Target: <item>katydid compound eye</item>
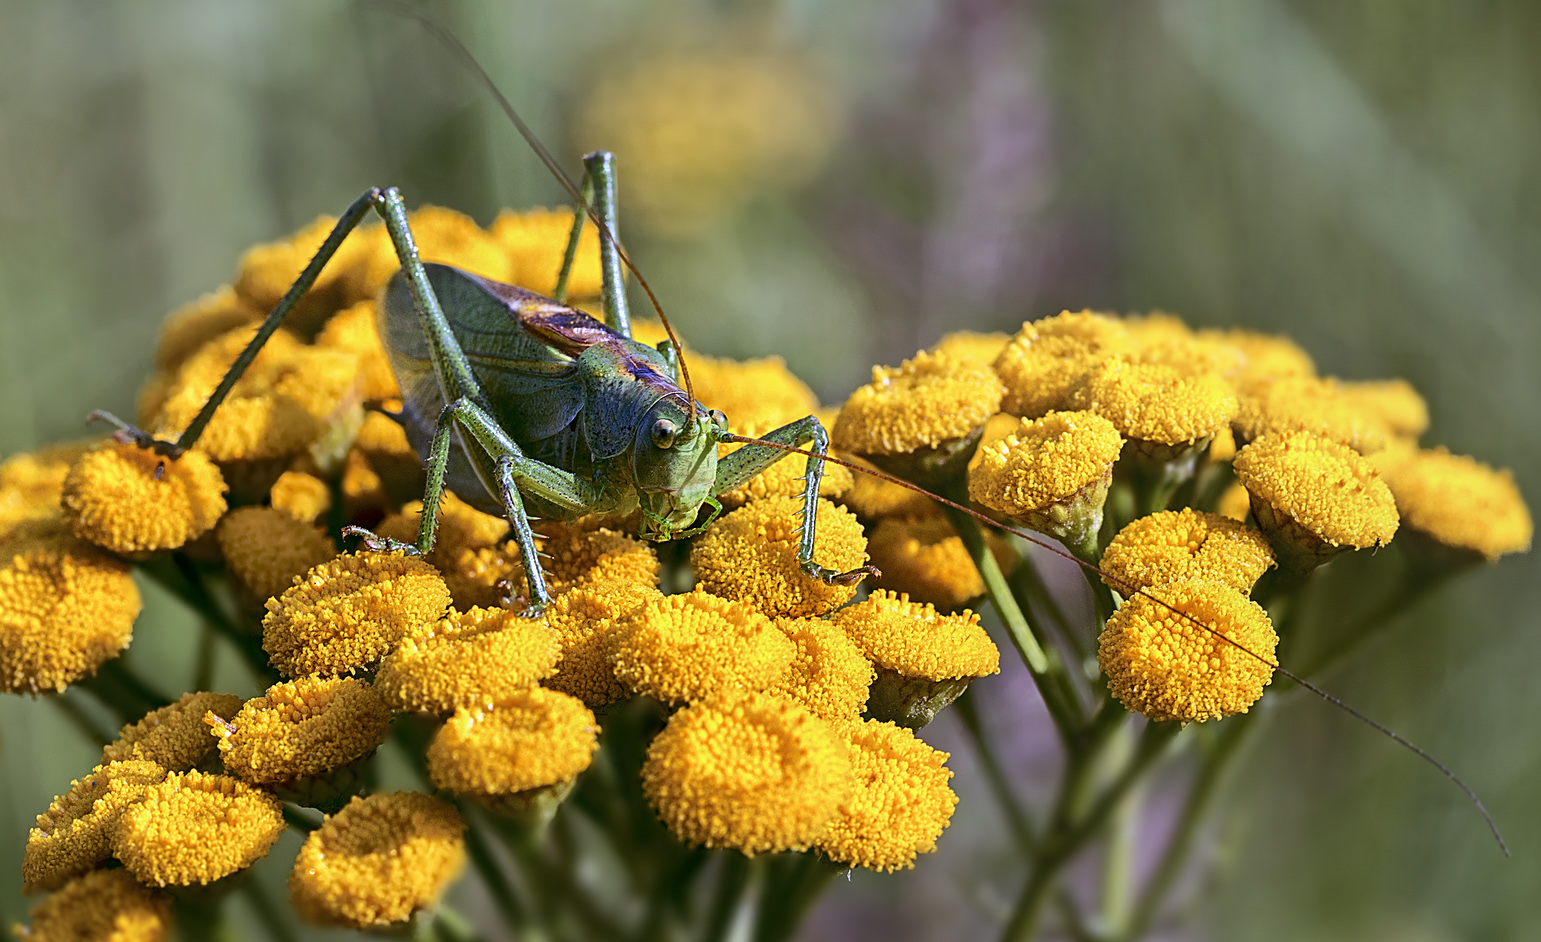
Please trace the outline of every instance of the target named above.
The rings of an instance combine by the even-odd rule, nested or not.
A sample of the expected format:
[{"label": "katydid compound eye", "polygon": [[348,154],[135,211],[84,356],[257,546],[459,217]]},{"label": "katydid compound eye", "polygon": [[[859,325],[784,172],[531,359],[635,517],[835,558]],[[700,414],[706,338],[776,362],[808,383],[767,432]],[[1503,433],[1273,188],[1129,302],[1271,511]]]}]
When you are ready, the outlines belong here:
[{"label": "katydid compound eye", "polygon": [[710,411],[709,416],[714,425],[722,432],[729,432],[729,427],[728,420],[725,414],[718,410],[714,409]]},{"label": "katydid compound eye", "polygon": [[670,449],[675,442],[677,431],[675,424],[667,418],[660,418],[653,425],[651,431],[652,442],[658,449]]}]

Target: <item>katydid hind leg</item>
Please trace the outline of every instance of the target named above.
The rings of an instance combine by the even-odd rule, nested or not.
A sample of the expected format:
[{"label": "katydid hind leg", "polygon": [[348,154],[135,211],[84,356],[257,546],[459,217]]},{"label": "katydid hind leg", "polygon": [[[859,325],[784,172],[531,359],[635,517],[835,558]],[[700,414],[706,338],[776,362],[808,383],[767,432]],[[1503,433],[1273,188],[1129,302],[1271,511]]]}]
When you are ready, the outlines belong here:
[{"label": "katydid hind leg", "polygon": [[622,262],[618,246],[617,183],[614,156],[608,152],[596,151],[583,157],[588,177],[593,183],[593,196],[596,214],[606,230],[600,234],[600,253],[604,312],[607,325],[629,339],[632,335],[622,269]]},{"label": "katydid hind leg", "polygon": [[[826,583],[848,586],[855,585],[868,576],[880,576],[879,570],[872,566],[864,566],[845,572],[838,572],[819,565],[813,558],[817,519],[817,504],[824,463],[823,458],[828,448],[828,434],[816,417],[809,416],[762,435],[760,441],[796,448],[811,445],[804,476],[802,520],[798,550],[798,563],[805,573]],[[720,459],[713,489],[713,495],[723,494],[743,484],[789,454],[780,449],[751,441],[738,450]]]}]

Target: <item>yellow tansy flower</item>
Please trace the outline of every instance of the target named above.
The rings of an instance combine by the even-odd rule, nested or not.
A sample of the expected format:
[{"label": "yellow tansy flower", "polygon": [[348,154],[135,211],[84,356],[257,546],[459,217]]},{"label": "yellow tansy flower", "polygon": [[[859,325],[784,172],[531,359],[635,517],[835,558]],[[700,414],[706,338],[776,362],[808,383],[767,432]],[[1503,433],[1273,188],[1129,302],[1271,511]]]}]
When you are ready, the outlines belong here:
[{"label": "yellow tansy flower", "polygon": [[463,613],[451,608],[448,617],[410,632],[398,648],[382,662],[376,678],[376,689],[391,709],[448,715],[458,708],[479,706],[502,700],[553,674],[562,650],[556,630],[544,619],[533,620],[506,609],[473,608]]},{"label": "yellow tansy flower", "polygon": [[225,285],[172,312],[162,323],[156,351],[156,368],[163,375],[172,375],[190,357],[210,341],[238,328],[255,325],[264,319],[268,309],[260,309],[237,293],[232,286]]},{"label": "yellow tansy flower", "polygon": [[[800,455],[788,454],[742,485],[717,497],[727,510],[736,509],[751,501],[775,498],[799,497],[805,492],[805,472],[808,459]],[[853,473],[848,469],[836,464],[825,462],[819,492],[821,497],[838,500],[853,486]],[[730,443],[719,446],[719,457],[725,456],[747,445]]]},{"label": "yellow tansy flower", "polygon": [[[573,219],[573,210],[567,206],[552,210],[536,209],[519,212],[504,209],[492,224],[489,232],[509,253],[511,268],[511,282],[547,297],[553,297]],[[599,297],[603,288],[599,260],[599,231],[592,221],[586,221],[579,238],[569,279],[567,294],[569,300]]]},{"label": "yellow tansy flower", "polygon": [[1147,594],[1135,595],[1109,619],[1099,641],[1099,663],[1109,679],[1110,692],[1129,709],[1155,721],[1205,721],[1244,712],[1260,698],[1273,673],[1277,637],[1265,611],[1227,585],[1202,580],[1187,580],[1150,588]]},{"label": "yellow tansy flower", "polygon": [[1271,433],[1280,435],[1297,431],[1309,431],[1345,445],[1362,454],[1369,454],[1385,448],[1390,430],[1379,409],[1366,406],[1359,398],[1349,394],[1337,380],[1298,375],[1285,377],[1254,387],[1241,397],[1234,429],[1249,442]]},{"label": "yellow tansy flower", "polygon": [[1124,351],[1130,344],[1125,325],[1115,318],[1089,311],[1073,312],[1066,311],[1056,316],[1026,323],[994,361],[994,369],[1007,388],[1000,410],[1027,418],[1036,418],[1049,412],[1066,408],[1066,397],[1083,375],[1107,357]]},{"label": "yellow tansy flower", "polygon": [[269,490],[271,506],[302,522],[311,523],[331,508],[331,492],[325,481],[309,473],[291,470],[282,473]]},{"label": "yellow tansy flower", "polygon": [[598,746],[598,727],[592,712],[575,697],[534,686],[486,708],[460,708],[432,739],[426,755],[429,775],[435,786],[460,794],[486,797],[505,796],[569,782],[588,767]]},{"label": "yellow tansy flower", "polygon": [[[366,412],[349,456],[350,460],[357,456],[365,460],[370,471],[377,475],[391,505],[396,506],[419,498],[424,491],[425,475],[419,456],[409,443],[403,428],[398,422],[381,412],[371,410]],[[389,405],[399,408],[400,402],[392,401]]]},{"label": "yellow tansy flower", "polygon": [[717,358],[691,352],[686,355],[686,363],[697,399],[709,408],[719,409],[728,417],[731,428],[739,434],[760,435],[812,414],[819,406],[817,398],[809,387],[789,370],[780,356],[744,361]]},{"label": "yellow tansy flower", "polygon": [[[1228,382],[1212,374],[1186,376],[1171,366],[1131,362],[1121,358],[1110,358],[1085,374],[1069,397],[1076,409],[1092,411],[1108,419],[1125,439],[1160,446],[1182,446],[1208,439],[1230,424],[1237,414],[1238,402]],[[1160,459],[1168,456],[1168,448],[1151,455]]]},{"label": "yellow tansy flower", "polygon": [[1390,541],[1400,521],[1392,494],[1370,463],[1350,447],[1306,431],[1266,436],[1241,449],[1233,464],[1238,479],[1251,495],[1251,510],[1261,530],[1268,536],[1285,568],[1309,567],[1345,550],[1370,548]]},{"label": "yellow tansy flower", "polygon": [[1283,377],[1311,377],[1315,375],[1315,365],[1309,354],[1287,337],[1260,333],[1239,329],[1205,330],[1197,332],[1197,338],[1227,345],[1240,352],[1243,358],[1238,370],[1229,377],[1239,392],[1245,394]]},{"label": "yellow tansy flower", "polygon": [[[854,597],[856,586],[829,585],[806,575],[797,563],[803,504],[802,498],[776,498],[753,502],[718,519],[696,540],[690,555],[699,585],[715,595],[750,602],[770,616],[823,615]],[[817,508],[813,561],[837,572],[853,571],[867,560],[861,525],[851,513],[820,498]]]},{"label": "yellow tansy flower", "polygon": [[956,360],[968,361],[989,365],[1003,352],[1011,337],[1003,332],[984,333],[969,331],[958,331],[945,334],[941,340],[930,348],[931,353],[943,353]]},{"label": "yellow tansy flower", "polygon": [[0,463],[0,541],[5,540],[10,532],[25,524],[55,520],[61,516],[60,502],[64,481],[71,466],[84,453],[98,446],[102,440],[92,439],[85,441],[52,446],[37,451],[15,454]]},{"label": "yellow tansy flower", "polygon": [[1426,402],[1411,384],[1401,378],[1381,381],[1344,382],[1338,385],[1340,392],[1358,408],[1378,419],[1394,437],[1415,441],[1429,426],[1429,414]]},{"label": "yellow tansy flower", "polygon": [[1033,528],[1081,544],[1096,534],[1114,465],[1123,449],[1123,440],[1111,422],[1092,412],[1051,412],[1035,420],[1023,420],[1017,433],[981,446],[969,469],[969,495],[974,501]]},{"label": "yellow tansy flower", "polygon": [[270,687],[263,696],[248,700],[232,718],[212,716],[209,720],[227,771],[250,783],[293,788],[300,780],[323,775],[371,754],[384,739],[392,717],[382,698],[368,685],[356,679],[309,677]]},{"label": "yellow tansy flower", "polygon": [[855,784],[848,750],[831,725],[798,705],[764,693],[702,701],[678,711],[650,745],[642,773],[644,793],[665,824],[683,841],[711,848],[733,848],[748,854],[804,849],[821,837]]},{"label": "yellow tansy flower", "polygon": [[233,695],[213,692],[185,693],[177,702],[150,712],[137,722],[123,726],[118,739],[103,749],[103,763],[133,760],[146,760],[154,762],[169,772],[189,771],[214,752],[217,744],[204,721],[204,716],[209,710],[223,716],[233,716],[242,706],[241,698]]},{"label": "yellow tansy flower", "polygon": [[[935,505],[929,497],[910,489],[863,472],[853,472],[851,486],[839,495],[838,501],[863,519],[869,521],[891,516],[918,516],[931,512]],[[852,462],[863,468],[876,468],[869,462],[855,455],[840,454],[841,458]]]},{"label": "yellow tansy flower", "polygon": [[13,532],[10,539],[0,545],[0,692],[21,693],[60,691],[87,675],[128,646],[141,605],[140,596],[125,564],[59,529],[59,525],[42,523]]},{"label": "yellow tansy flower", "polygon": [[[234,292],[264,316],[275,307],[319,249],[338,221],[333,216],[321,215],[304,228],[278,241],[255,245],[242,254],[234,282]],[[347,260],[362,238],[356,230],[348,238],[339,254],[344,263],[338,265],[337,258],[322,269],[314,283],[287,322],[292,329],[313,331],[325,316],[337,307],[340,298],[338,291],[347,269]]]},{"label": "yellow tansy flower", "polygon": [[628,692],[617,678],[611,660],[612,630],[617,620],[648,602],[661,598],[662,594],[650,584],[642,585],[622,580],[600,580],[578,586],[558,595],[547,609],[544,619],[557,631],[562,651],[555,674],[544,681],[546,687],[574,696],[591,707],[602,706],[624,698]]},{"label": "yellow tansy flower", "polygon": [[870,457],[904,455],[927,449],[937,449],[950,442],[972,436],[1000,407],[1005,388],[992,369],[980,363],[922,351],[898,367],[873,367],[873,382],[856,390],[841,409],[832,432],[832,443],[840,450]]},{"label": "yellow tansy flower", "polygon": [[841,730],[850,746],[856,787],[815,845],[833,861],[849,866],[885,871],[911,867],[917,854],[932,852],[942,831],[947,827],[958,800],[948,783],[953,773],[944,766],[948,756],[915,737],[912,731],[887,722],[869,721],[848,724]]},{"label": "yellow tansy flower", "polygon": [[77,459],[64,482],[61,503],[76,535],[111,551],[131,556],[178,548],[212,529],[226,510],[226,484],[218,468],[204,455],[194,450],[172,460],[128,443],[109,442]]},{"label": "yellow tansy flower", "polygon": [[1163,511],[1136,519],[1121,530],[1107,546],[1100,561],[1104,583],[1125,596],[1133,595],[1134,590],[1190,578],[1201,578],[1226,584],[1246,595],[1263,573],[1274,564],[1274,554],[1261,533],[1223,516],[1185,508],[1179,511]]},{"label": "yellow tansy flower", "polygon": [[944,515],[931,513],[923,516],[903,518],[892,517],[881,520],[873,529],[868,545],[871,561],[883,574],[879,582],[883,588],[905,593],[916,601],[934,604],[945,609],[957,608],[985,592],[984,582],[956,531]]},{"label": "yellow tansy flower", "polygon": [[1220,515],[1239,522],[1245,522],[1250,514],[1250,496],[1245,488],[1240,483],[1233,483],[1221,494],[1217,507],[1217,511]]},{"label": "yellow tansy flower", "polygon": [[861,652],[879,668],[892,671],[904,677],[940,680],[981,677],[999,672],[999,651],[979,623],[978,615],[968,610],[952,615],[940,614],[933,606],[910,601],[908,597],[879,589],[862,602],[844,609],[835,615],[834,620],[854,641]]},{"label": "yellow tansy flower", "polygon": [[170,774],[164,781],[148,788],[140,802],[123,811],[113,837],[113,853],[134,877],[146,884],[157,886],[207,885],[246,867],[265,856],[285,829],[280,800],[228,776],[192,772]]},{"label": "yellow tansy flower", "polygon": [[[444,577],[456,605],[464,610],[476,607],[496,607],[505,594],[513,594],[511,583],[523,569],[518,547],[504,544],[510,525],[502,518],[479,511],[447,490],[441,496],[434,548],[426,558]],[[410,544],[416,544],[421,521],[422,502],[418,500],[406,505],[375,528],[378,535]]]},{"label": "yellow tansy flower", "polygon": [[358,929],[386,926],[408,920],[417,910],[432,906],[464,867],[464,823],[453,806],[430,796],[408,791],[356,798],[309,835],[296,858],[288,882],[295,911],[308,922]]},{"label": "yellow tansy flower", "polygon": [[166,769],[144,759],[100,764],[85,778],[71,782],[71,791],[54,799],[47,811],[36,818],[36,826],[29,833],[22,866],[24,889],[28,892],[58,887],[71,878],[95,867],[110,856],[112,839],[118,820],[127,808],[139,800],[150,786],[162,781],[167,775]]},{"label": "yellow tansy flower", "polygon": [[700,699],[720,690],[738,687],[762,691],[776,682],[794,659],[795,645],[766,617],[748,603],[731,601],[704,593],[699,586],[695,592],[660,597],[621,617],[612,629],[612,660],[616,677],[635,691],[672,704]]},{"label": "yellow tansy flower", "polygon": [[1404,524],[1444,545],[1478,554],[1490,562],[1509,553],[1528,551],[1533,533],[1531,516],[1509,470],[1498,471],[1470,457],[1453,455],[1441,447],[1417,451],[1403,460],[1380,465]]},{"label": "yellow tansy flower", "polygon": [[376,325],[377,301],[365,300],[339,311],[330,318],[315,339],[316,346],[348,352],[356,356],[359,374],[359,393],[367,403],[401,398],[401,392],[379,336]]},{"label": "yellow tansy flower", "polygon": [[875,677],[872,665],[848,635],[838,627],[822,619],[803,618],[799,619],[778,619],[776,624],[796,645],[796,653],[783,678],[767,692],[801,704],[817,716],[830,721],[854,719],[860,715],[868,700],[868,690]]},{"label": "yellow tansy flower", "polygon": [[450,593],[438,573],[424,561],[403,554],[367,553],[340,556],[311,570],[300,582],[266,603],[263,645],[276,669],[294,678],[314,674],[340,674],[373,668],[411,630],[441,617],[450,604]]},{"label": "yellow tansy flower", "polygon": [[31,925],[13,928],[18,942],[161,942],[171,936],[172,924],[169,896],[143,886],[124,870],[97,870],[72,881],[31,911]]},{"label": "yellow tansy flower", "polygon": [[223,556],[231,571],[250,592],[258,604],[282,593],[307,572],[338,556],[338,551],[331,539],[314,527],[282,511],[269,507],[241,507],[230,512],[218,523],[217,536]]}]

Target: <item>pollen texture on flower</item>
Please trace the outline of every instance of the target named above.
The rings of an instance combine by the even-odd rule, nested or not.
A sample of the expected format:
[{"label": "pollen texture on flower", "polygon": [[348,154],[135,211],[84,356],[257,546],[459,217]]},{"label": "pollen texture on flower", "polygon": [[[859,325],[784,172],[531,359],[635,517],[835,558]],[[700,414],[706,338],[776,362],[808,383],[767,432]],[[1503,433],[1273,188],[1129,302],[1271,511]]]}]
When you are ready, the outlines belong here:
[{"label": "pollen texture on flower", "polygon": [[886,722],[868,720],[841,727],[849,746],[856,786],[816,845],[833,861],[849,866],[885,871],[911,867],[917,854],[934,851],[936,841],[949,823],[958,799],[948,784],[953,773],[944,766],[949,756],[918,739],[912,731]]},{"label": "pollen texture on flower", "polygon": [[1262,438],[1241,449],[1234,462],[1235,474],[1251,495],[1253,511],[1265,532],[1290,521],[1329,546],[1361,549],[1389,542],[1398,527],[1399,517],[1391,492],[1370,463],[1349,447],[1307,431]]},{"label": "pollen texture on flower", "polygon": [[[699,584],[711,594],[752,603],[768,615],[794,617],[825,614],[854,597],[855,586],[828,585],[803,573],[797,559],[804,504],[800,498],[779,498],[753,502],[720,518],[696,541],[690,556]],[[818,500],[813,562],[838,572],[853,570],[866,562],[866,545],[861,526],[851,513],[823,499]]]},{"label": "pollen texture on flower", "polygon": [[65,480],[61,502],[73,531],[82,538],[117,553],[128,555],[178,548],[212,529],[226,509],[226,485],[218,468],[204,455],[193,450],[173,460],[132,444],[109,442],[77,459]]},{"label": "pollen texture on flower", "polygon": [[460,708],[436,734],[427,751],[428,772],[435,786],[460,794],[488,796],[506,795],[569,781],[589,766],[597,746],[598,725],[592,712],[576,697],[534,686],[488,707]]},{"label": "pollen texture on flower", "polygon": [[873,367],[873,381],[855,391],[842,407],[830,440],[840,450],[865,455],[903,455],[970,435],[999,409],[1005,390],[993,370],[977,361],[952,358],[949,354],[922,352],[898,367]]},{"label": "pollen texture on flower", "polygon": [[883,573],[879,583],[885,588],[905,593],[918,602],[929,602],[943,608],[958,608],[985,592],[984,582],[956,531],[943,515],[931,513],[923,516],[904,518],[890,517],[879,521],[869,537],[868,548],[872,563]]},{"label": "pollen texture on flower", "polygon": [[1109,420],[1124,438],[1170,445],[1191,443],[1214,435],[1233,421],[1239,404],[1228,382],[1210,373],[1190,377],[1167,365],[1130,362],[1121,358],[1110,358],[1084,376],[1071,394],[1070,401],[1076,409],[1089,410]]},{"label": "pollen texture on flower", "polygon": [[812,414],[818,407],[818,401],[811,389],[788,369],[783,359],[778,356],[746,361],[722,359],[691,352],[686,355],[686,362],[697,399],[709,408],[717,409],[726,415],[734,432],[748,435],[759,435]]},{"label": "pollen texture on flower", "polygon": [[465,824],[453,806],[430,796],[408,791],[356,798],[309,835],[296,858],[288,883],[296,911],[308,922],[359,929],[381,927],[405,921],[417,910],[432,906],[463,869]]},{"label": "pollen texture on flower", "polygon": [[1163,511],[1136,519],[1119,532],[1105,549],[1100,565],[1105,572],[1104,583],[1127,597],[1137,589],[1190,578],[1201,578],[1224,583],[1245,594],[1274,562],[1274,555],[1266,539],[1259,532],[1226,517],[1185,508],[1179,511]]},{"label": "pollen texture on flower", "polygon": [[1307,431],[1347,446],[1362,454],[1370,454],[1385,447],[1390,432],[1385,420],[1378,410],[1366,407],[1335,380],[1299,375],[1279,378],[1269,383],[1255,387],[1241,397],[1235,428],[1242,438],[1251,441],[1271,433],[1281,436],[1300,431]]},{"label": "pollen texture on flower", "polygon": [[1107,357],[1124,351],[1130,344],[1125,325],[1115,318],[1089,311],[1073,312],[1067,311],[1055,316],[1024,324],[994,361],[994,369],[1005,385],[1006,393],[1000,405],[1002,411],[1027,418],[1036,418],[1049,412],[1068,408],[1067,397],[1083,375]]},{"label": "pollen texture on flower", "polygon": [[649,602],[663,597],[652,584],[640,584],[621,581],[596,581],[570,589],[557,597],[546,611],[545,621],[556,630],[562,651],[555,674],[544,681],[544,686],[577,697],[592,708],[624,699],[627,688],[617,679],[611,658],[612,632],[617,620]]},{"label": "pollen texture on flower", "polygon": [[19,942],[161,942],[170,936],[173,927],[170,896],[139,884],[126,870],[91,871],[70,882],[31,911],[31,925],[14,929]]},{"label": "pollen texture on flower", "polygon": [[164,768],[150,761],[130,760],[99,765],[86,777],[71,782],[71,790],[54,799],[45,813],[38,816],[29,834],[22,866],[23,887],[27,892],[55,888],[75,876],[95,867],[110,856],[113,836],[122,813],[139,800],[150,786],[162,781],[168,775]]},{"label": "pollen texture on flower", "polygon": [[1110,421],[1091,412],[1051,412],[1034,421],[1024,419],[1017,433],[981,446],[969,471],[970,498],[986,506],[1015,517],[1069,500],[1108,476],[1123,447],[1123,439]]},{"label": "pollen texture on flower", "polygon": [[1098,659],[1113,695],[1127,708],[1156,721],[1205,721],[1244,712],[1260,698],[1274,671],[1277,637],[1264,610],[1229,586],[1202,580],[1188,580],[1155,587],[1130,599],[1109,620],[1099,640]]},{"label": "pollen texture on flower", "polygon": [[163,782],[149,787],[140,802],[123,811],[113,837],[113,853],[140,882],[156,886],[206,885],[247,867],[267,854],[285,828],[280,800],[229,776],[192,772],[170,774]]},{"label": "pollen texture on flower", "polygon": [[450,604],[450,593],[438,572],[422,560],[398,554],[367,553],[341,556],[314,568],[279,597],[267,601],[263,645],[276,668],[292,678],[314,674],[340,674],[374,667],[411,630],[441,617]]},{"label": "pollen texture on flower", "polygon": [[867,702],[868,690],[876,676],[872,665],[848,635],[837,626],[818,618],[777,619],[777,626],[796,644],[796,654],[782,678],[768,692],[799,703],[817,716],[830,721],[854,719],[860,715]]},{"label": "pollen texture on flower", "polygon": [[283,511],[270,507],[242,507],[231,511],[220,521],[216,534],[227,565],[255,599],[261,602],[281,594],[307,572],[337,556],[338,552],[331,539],[311,525]]},{"label": "pollen texture on flower", "polygon": [[978,615],[967,610],[951,615],[940,614],[933,606],[910,601],[908,597],[879,589],[862,602],[839,611],[834,619],[869,660],[902,676],[941,680],[985,676],[999,671],[999,651],[980,624]]},{"label": "pollen texture on flower", "polygon": [[544,619],[531,619],[506,609],[474,608],[462,613],[452,608],[447,617],[413,630],[383,662],[376,676],[376,689],[391,709],[446,715],[461,707],[486,705],[521,692],[553,673],[562,652],[557,631]]},{"label": "pollen texture on flower", "polygon": [[855,785],[849,753],[832,726],[796,704],[763,693],[697,702],[677,712],[650,744],[642,773],[644,793],[665,824],[683,841],[712,848],[735,848],[747,854],[805,849],[821,836]]},{"label": "pollen texture on flower", "polygon": [[1442,447],[1429,450],[1420,450],[1401,461],[1391,463],[1383,472],[1405,525],[1430,536],[1444,545],[1477,552],[1490,562],[1509,553],[1528,551],[1534,528],[1529,511],[1509,470],[1496,470],[1472,458],[1452,454]]},{"label": "pollen texture on flower", "polygon": [[699,591],[656,598],[620,618],[612,629],[611,657],[616,677],[632,689],[670,704],[698,700],[720,690],[736,687],[760,691],[774,684],[794,658],[795,645],[763,614],[748,603],[728,600]]},{"label": "pollen texture on flower", "polygon": [[337,769],[370,753],[383,741],[390,722],[390,711],[372,687],[356,679],[308,677],[270,687],[263,696],[249,700],[226,722],[211,722],[226,770],[251,784],[288,784]]},{"label": "pollen texture on flower", "polygon": [[211,711],[221,716],[233,716],[242,706],[241,698],[233,695],[213,692],[185,693],[177,702],[150,712],[138,721],[123,727],[117,740],[103,748],[103,763],[133,760],[153,761],[170,773],[191,770],[211,754],[217,745],[204,721],[205,714]]}]

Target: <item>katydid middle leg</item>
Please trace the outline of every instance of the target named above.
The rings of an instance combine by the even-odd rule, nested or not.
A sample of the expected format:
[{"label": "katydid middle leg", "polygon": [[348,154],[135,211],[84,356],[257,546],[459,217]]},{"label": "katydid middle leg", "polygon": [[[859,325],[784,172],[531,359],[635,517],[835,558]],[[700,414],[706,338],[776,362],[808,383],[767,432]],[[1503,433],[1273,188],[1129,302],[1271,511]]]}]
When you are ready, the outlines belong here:
[{"label": "katydid middle leg", "polygon": [[[817,418],[809,415],[759,437],[761,441],[792,447],[800,447],[811,443],[804,477],[803,516],[798,552],[799,567],[810,577],[819,579],[827,584],[855,585],[868,576],[881,575],[875,567],[865,566],[843,573],[823,567],[813,560],[818,496],[828,444],[827,432]],[[738,450],[719,459],[713,490],[713,495],[721,495],[743,484],[779,460],[789,457],[789,452],[751,441]]]}]

